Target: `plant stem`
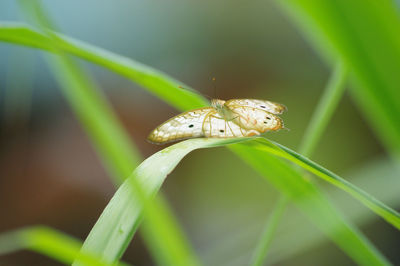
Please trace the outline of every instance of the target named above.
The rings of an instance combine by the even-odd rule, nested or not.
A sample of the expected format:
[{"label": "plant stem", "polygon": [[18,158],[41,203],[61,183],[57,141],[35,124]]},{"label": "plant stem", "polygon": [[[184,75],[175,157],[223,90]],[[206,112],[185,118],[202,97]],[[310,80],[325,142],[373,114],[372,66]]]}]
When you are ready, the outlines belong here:
[{"label": "plant stem", "polygon": [[263,233],[261,237],[257,247],[253,255],[252,261],[251,265],[256,266],[261,266],[266,257],[273,237],[275,233],[282,216],[286,208],[287,204],[289,200],[286,195],[281,195],[281,196],[268,220]]},{"label": "plant stem", "polygon": [[[347,70],[343,63],[340,60],[336,65],[322,96],[315,110],[302,139],[299,150],[301,155],[308,157],[314,152],[316,145],[320,139],[326,127],[344,92],[347,74]],[[263,235],[261,236],[254,253],[252,263],[251,265],[256,266],[261,265],[265,259],[267,254],[275,232],[276,231],[281,218],[289,202],[288,196],[282,195],[266,224]]]},{"label": "plant stem", "polygon": [[345,83],[347,75],[347,70],[342,62],[338,62],[333,73],[321,98],[314,112],[310,122],[306,130],[302,141],[300,145],[299,151],[304,157],[309,157],[314,150],[317,144],[320,139],[322,134],[326,127],[343,94],[345,87]]}]

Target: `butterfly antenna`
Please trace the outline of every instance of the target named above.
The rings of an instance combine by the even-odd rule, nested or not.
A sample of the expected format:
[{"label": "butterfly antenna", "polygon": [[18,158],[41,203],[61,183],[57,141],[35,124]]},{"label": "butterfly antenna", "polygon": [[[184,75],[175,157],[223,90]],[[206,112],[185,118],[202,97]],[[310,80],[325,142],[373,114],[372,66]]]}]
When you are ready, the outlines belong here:
[{"label": "butterfly antenna", "polygon": [[209,99],[209,100],[213,99],[212,97],[208,96],[208,95],[198,91],[191,89],[186,88],[181,86],[178,86],[178,88],[188,91],[193,92],[191,93],[199,94]]},{"label": "butterfly antenna", "polygon": [[216,78],[214,77],[212,77],[212,81],[214,85],[213,90],[214,88],[214,99],[217,99],[216,90]]}]

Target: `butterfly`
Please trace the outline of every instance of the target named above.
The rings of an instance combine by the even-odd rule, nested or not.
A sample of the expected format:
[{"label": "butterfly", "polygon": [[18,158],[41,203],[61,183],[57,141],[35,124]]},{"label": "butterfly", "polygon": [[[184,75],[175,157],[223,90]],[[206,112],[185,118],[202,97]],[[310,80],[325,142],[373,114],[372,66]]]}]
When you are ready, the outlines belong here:
[{"label": "butterfly", "polygon": [[283,121],[277,115],[282,113],[287,109],[284,105],[270,101],[253,99],[232,99],[227,101],[216,99],[211,100],[211,107],[205,107],[185,112],[174,117],[168,120],[153,130],[147,138],[151,143],[160,144],[192,138],[198,138],[202,137],[211,138],[225,138],[246,137],[258,135],[267,131],[275,131],[284,128]]}]

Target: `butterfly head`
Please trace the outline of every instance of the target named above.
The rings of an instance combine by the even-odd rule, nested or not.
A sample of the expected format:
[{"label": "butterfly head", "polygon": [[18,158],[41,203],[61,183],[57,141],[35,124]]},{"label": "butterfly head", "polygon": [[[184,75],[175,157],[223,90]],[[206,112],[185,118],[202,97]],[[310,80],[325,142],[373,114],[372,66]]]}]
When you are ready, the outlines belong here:
[{"label": "butterfly head", "polygon": [[216,99],[212,99],[211,102],[211,106],[218,110],[219,110],[223,109],[225,102],[224,100]]}]

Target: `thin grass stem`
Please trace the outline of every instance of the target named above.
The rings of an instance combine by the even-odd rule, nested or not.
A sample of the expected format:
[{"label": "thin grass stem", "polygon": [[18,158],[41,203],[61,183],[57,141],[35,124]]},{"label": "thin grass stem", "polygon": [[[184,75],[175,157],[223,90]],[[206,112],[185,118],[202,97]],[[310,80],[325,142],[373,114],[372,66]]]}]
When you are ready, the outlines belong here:
[{"label": "thin grass stem", "polygon": [[340,60],[335,67],[335,69],[319,102],[314,112],[310,122],[306,130],[299,148],[299,153],[306,157],[310,157],[311,153],[314,152],[315,148],[323,133],[344,92],[346,81],[347,74],[347,70],[344,64]]},{"label": "thin grass stem", "polygon": [[[316,108],[306,130],[300,145],[300,153],[307,157],[311,155],[322,135],[322,134],[326,127],[344,92],[347,72],[343,62],[339,61],[336,65],[333,73],[330,78],[319,103]],[[264,233],[258,243],[253,256],[253,261],[251,265],[257,266],[262,264],[266,257],[279,223],[286,208],[290,201],[286,195],[282,195],[270,216],[265,227]]]},{"label": "thin grass stem", "polygon": [[252,261],[251,265],[255,266],[259,266],[263,264],[263,262],[267,256],[271,243],[283,214],[286,209],[287,204],[289,200],[286,195],[281,195],[281,196],[269,218],[267,223],[264,229],[264,231],[259,241],[259,243],[253,255]]}]

